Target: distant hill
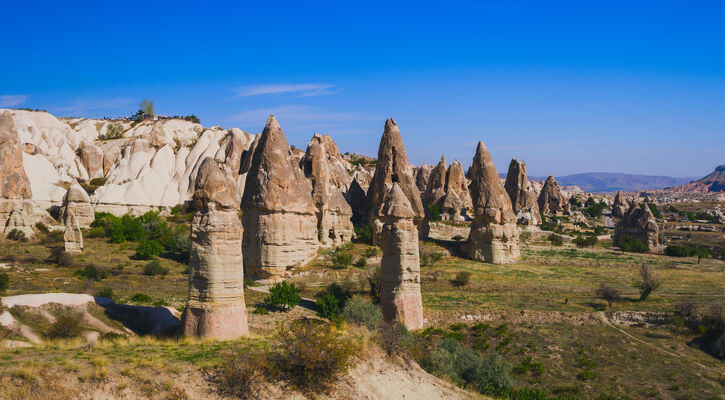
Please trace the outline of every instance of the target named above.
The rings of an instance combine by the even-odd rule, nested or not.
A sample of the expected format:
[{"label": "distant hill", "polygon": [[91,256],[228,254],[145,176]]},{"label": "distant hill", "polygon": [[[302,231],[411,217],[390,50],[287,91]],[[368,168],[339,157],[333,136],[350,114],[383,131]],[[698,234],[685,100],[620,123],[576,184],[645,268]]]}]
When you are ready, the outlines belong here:
[{"label": "distant hill", "polygon": [[[646,189],[658,189],[686,184],[696,179],[691,177],[680,178],[663,176],[657,176],[626,174],[622,173],[595,172],[591,173],[574,174],[565,176],[556,177],[557,182],[563,186],[568,186],[575,185],[587,192],[612,192],[620,190],[625,191],[634,191]],[[532,177],[529,179],[541,180],[546,179],[546,177]]]},{"label": "distant hill", "polygon": [[700,193],[715,192],[725,192],[725,164],[716,167],[713,172],[701,179],[678,186],[668,187],[666,191],[679,192],[696,192]]}]

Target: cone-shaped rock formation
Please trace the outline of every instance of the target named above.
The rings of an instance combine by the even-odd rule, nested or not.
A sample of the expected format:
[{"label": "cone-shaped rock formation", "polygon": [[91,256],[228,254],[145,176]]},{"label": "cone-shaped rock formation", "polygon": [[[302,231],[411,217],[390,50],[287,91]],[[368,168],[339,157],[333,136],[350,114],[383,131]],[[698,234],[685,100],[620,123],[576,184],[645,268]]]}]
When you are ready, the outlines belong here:
[{"label": "cone-shaped rock formation", "polygon": [[60,217],[65,221],[67,215],[72,213],[77,220],[78,225],[83,228],[88,228],[95,219],[94,210],[91,204],[89,196],[83,187],[74,179],[63,199],[62,213]]},{"label": "cone-shaped rock formation", "polygon": [[524,161],[519,162],[518,160],[512,159],[509,166],[504,187],[511,200],[513,210],[516,215],[518,224],[525,225],[538,225],[540,218],[536,193],[529,180],[526,173],[526,165]]},{"label": "cone-shaped rock formation", "polygon": [[468,187],[468,182],[461,165],[456,159],[447,169],[445,181],[445,191],[447,196],[452,191],[454,191],[456,196],[460,199],[461,207],[455,214],[443,213],[444,219],[459,220],[465,219],[461,214],[461,212],[468,214],[472,207],[472,202]]},{"label": "cone-shaped rock formation", "polygon": [[13,119],[9,113],[2,113],[0,117],[0,230],[3,230],[5,235],[13,229],[18,229],[22,231],[28,236],[32,235],[33,215],[31,203],[32,193],[30,183],[23,166],[23,151]]},{"label": "cone-shaped rock formation", "polygon": [[633,203],[616,226],[613,238],[613,244],[618,247],[624,242],[632,239],[640,241],[645,244],[650,251],[656,248],[659,244],[658,237],[658,226],[655,218],[648,206],[645,204],[639,205]]},{"label": "cone-shaped rock formation", "polygon": [[569,214],[569,203],[563,195],[558,183],[553,176],[549,176],[546,180],[538,198],[538,202],[539,210],[544,213],[550,215]]},{"label": "cone-shaped rock formation", "polygon": [[616,195],[614,201],[612,205],[612,216],[616,218],[623,218],[624,214],[628,211],[628,205],[623,198],[621,190],[619,190]]}]

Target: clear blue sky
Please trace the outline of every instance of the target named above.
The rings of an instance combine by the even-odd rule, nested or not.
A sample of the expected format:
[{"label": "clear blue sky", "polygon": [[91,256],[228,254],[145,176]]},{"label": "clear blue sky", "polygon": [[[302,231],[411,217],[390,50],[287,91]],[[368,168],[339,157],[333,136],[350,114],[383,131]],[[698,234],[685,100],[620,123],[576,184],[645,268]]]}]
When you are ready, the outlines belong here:
[{"label": "clear blue sky", "polygon": [[610,1],[606,2],[441,2],[209,2],[53,2],[4,1],[2,22],[3,56],[0,65],[0,106],[42,108],[59,115],[110,116],[133,114],[142,98],[154,99],[159,114],[197,114],[205,125],[236,126],[253,133],[262,129],[266,114],[275,112],[291,143],[303,148],[315,131],[331,134],[343,151],[375,155],[386,116],[399,122],[411,163],[436,162],[441,154],[469,165],[479,139],[487,144],[501,173],[512,157],[525,160],[532,175],[604,171],[677,176],[703,176],[725,161],[725,2]]}]

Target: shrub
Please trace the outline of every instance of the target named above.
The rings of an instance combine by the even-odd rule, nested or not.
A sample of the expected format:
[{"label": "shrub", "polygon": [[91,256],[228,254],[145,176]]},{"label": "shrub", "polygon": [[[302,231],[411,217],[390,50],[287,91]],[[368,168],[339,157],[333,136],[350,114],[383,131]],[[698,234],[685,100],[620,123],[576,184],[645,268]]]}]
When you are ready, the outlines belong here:
[{"label": "shrub", "polygon": [[266,308],[262,307],[258,307],[257,309],[256,307],[252,313],[252,314],[259,315],[268,315],[269,313],[269,312]]},{"label": "shrub", "polygon": [[432,221],[439,221],[441,220],[441,216],[440,211],[436,203],[432,203],[428,208],[429,213],[431,222]]},{"label": "shrub", "polygon": [[141,241],[146,236],[146,232],[139,218],[135,218],[129,215],[125,215],[120,218],[110,218],[110,221],[108,225],[109,235],[111,239],[111,242],[118,243],[122,243],[126,241]]},{"label": "shrub", "polygon": [[354,228],[356,241],[361,243],[372,244],[372,233],[370,227],[366,225]]},{"label": "shrub", "polygon": [[225,358],[216,373],[213,379],[219,388],[222,394],[236,398],[247,399],[251,399],[256,398],[257,387],[265,378],[265,374],[270,368],[270,364],[268,359],[268,355],[260,351],[241,351]]},{"label": "shrub", "polygon": [[550,234],[547,238],[547,239],[553,247],[554,246],[562,246],[563,244],[562,238],[558,235],[554,234]]},{"label": "shrub", "polygon": [[88,280],[93,281],[100,281],[108,277],[108,271],[98,268],[93,265],[89,265],[82,269],[78,270],[73,273],[74,276]]},{"label": "shrub", "polygon": [[45,224],[41,222],[39,222],[35,224],[36,229],[40,232],[40,233],[45,234],[49,233],[49,230]]},{"label": "shrub", "polygon": [[531,232],[527,231],[524,231],[520,233],[519,238],[520,242],[523,243],[527,243],[532,237]]},{"label": "shrub", "polygon": [[653,268],[648,265],[643,261],[639,271],[639,280],[634,282],[634,287],[638,289],[640,294],[640,300],[645,300],[652,292],[658,288],[661,284],[655,277]]},{"label": "shrub", "polygon": [[378,256],[379,252],[378,247],[369,247],[365,249],[364,254],[365,257],[374,257]]},{"label": "shrub", "polygon": [[345,306],[348,300],[352,297],[353,287],[353,283],[350,281],[346,281],[341,284],[335,282],[331,284],[325,289],[324,294],[329,294],[333,296],[337,299],[340,311]]},{"label": "shrub", "polygon": [[50,338],[71,338],[79,336],[81,332],[81,324],[82,316],[80,313],[67,311],[56,316],[56,321],[52,323],[45,335]]},{"label": "shrub", "polygon": [[13,229],[6,235],[7,239],[15,241],[25,242],[28,240],[24,232],[17,229]]},{"label": "shrub", "polygon": [[451,238],[455,241],[459,242],[460,241],[464,239],[461,235],[456,235]]},{"label": "shrub", "polygon": [[346,268],[352,263],[353,259],[353,255],[349,253],[341,251],[336,251],[331,255],[334,268]]},{"label": "shrub", "polygon": [[123,126],[119,124],[115,123],[111,123],[106,127],[106,131],[105,135],[101,138],[104,140],[110,140],[119,139],[123,137]]},{"label": "shrub", "polygon": [[93,227],[87,231],[85,235],[88,238],[98,238],[105,237],[106,233],[105,228],[101,227]]},{"label": "shrub", "polygon": [[131,302],[136,303],[150,303],[152,302],[152,298],[148,295],[144,293],[136,293],[131,296],[127,299]]},{"label": "shrub", "polygon": [[136,252],[134,256],[136,259],[147,260],[156,257],[160,255],[162,251],[162,246],[158,241],[154,240],[145,240],[137,247]]},{"label": "shrub", "polygon": [[477,385],[481,392],[493,395],[504,391],[512,386],[514,382],[510,373],[511,367],[507,361],[496,352],[490,352],[483,361],[480,371],[477,371]]},{"label": "shrub", "polygon": [[288,284],[285,280],[276,284],[270,288],[270,293],[264,301],[268,306],[280,309],[284,311],[296,307],[300,301],[299,288],[294,283]]},{"label": "shrub", "polygon": [[74,265],[74,260],[70,254],[64,251],[64,247],[53,247],[51,250],[51,254],[49,260],[51,262],[53,262],[62,267],[70,267]]},{"label": "shrub", "polygon": [[580,248],[585,247],[589,247],[597,245],[599,242],[598,238],[596,236],[586,235],[588,236],[584,236],[578,235],[573,241],[573,242],[576,246]]},{"label": "shrub", "polygon": [[379,343],[388,356],[396,355],[402,353],[405,345],[410,340],[409,333],[404,325],[398,321],[391,321],[389,322],[383,322],[380,324],[378,329]]},{"label": "shrub", "polygon": [[363,268],[367,265],[367,261],[366,258],[362,257],[355,261],[354,266],[358,268]]},{"label": "shrub", "polygon": [[167,275],[169,272],[169,268],[162,266],[159,260],[154,259],[146,264],[144,268],[144,275],[152,276],[163,275]]},{"label": "shrub", "polygon": [[630,235],[625,234],[622,238],[618,240],[616,245],[624,252],[630,252],[641,253],[648,252],[649,248],[647,244],[643,241],[637,237]]},{"label": "shrub", "polygon": [[660,219],[664,218],[662,213],[659,209],[656,204],[652,203],[647,203],[647,205],[650,210],[655,218]]},{"label": "shrub", "polygon": [[180,262],[188,262],[189,253],[191,241],[186,226],[178,226],[178,231],[166,238],[164,240],[162,244],[165,252],[172,258]]},{"label": "shrub", "polygon": [[598,297],[606,301],[609,307],[612,307],[613,303],[621,300],[621,296],[618,290],[605,284],[603,284],[597,289],[596,293]]},{"label": "shrub", "polygon": [[108,287],[102,287],[104,288],[100,288],[95,292],[94,296],[97,297],[114,298],[114,293],[112,288]]},{"label": "shrub", "polygon": [[320,392],[324,391],[334,384],[338,375],[347,371],[352,364],[353,357],[359,351],[360,347],[353,339],[339,334],[330,324],[320,324],[310,320],[295,320],[287,328],[280,324],[277,331],[277,341],[272,358],[275,367],[289,383],[304,392]]},{"label": "shrub", "polygon": [[465,271],[461,271],[456,274],[455,278],[451,281],[452,284],[457,287],[461,287],[465,286],[469,283],[471,275],[472,275],[471,272]]},{"label": "shrub", "polygon": [[8,289],[10,280],[9,277],[8,273],[4,272],[0,274],[0,293],[3,293]]},{"label": "shrub", "polygon": [[443,253],[437,251],[432,253],[431,253],[429,257],[429,265],[432,267],[439,261],[443,258]]},{"label": "shrub", "polygon": [[361,297],[352,297],[344,307],[342,314],[345,320],[353,324],[364,326],[371,331],[375,330],[382,320],[382,314],[379,306],[365,300]]},{"label": "shrub", "polygon": [[669,256],[676,257],[697,257],[697,263],[699,264],[702,258],[707,258],[711,257],[711,253],[709,249],[705,247],[692,245],[690,244],[686,244],[681,246],[672,245],[665,248],[665,254]]}]

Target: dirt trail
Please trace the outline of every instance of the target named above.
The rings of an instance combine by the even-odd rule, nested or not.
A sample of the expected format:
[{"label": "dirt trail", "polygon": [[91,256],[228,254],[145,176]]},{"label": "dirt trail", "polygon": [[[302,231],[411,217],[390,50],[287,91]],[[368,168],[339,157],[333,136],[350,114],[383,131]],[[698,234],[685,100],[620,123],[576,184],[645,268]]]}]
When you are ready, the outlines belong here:
[{"label": "dirt trail", "polygon": [[651,347],[661,352],[679,359],[697,365],[705,370],[709,370],[709,368],[702,364],[698,362],[682,356],[663,349],[656,345],[638,338],[623,330],[611,323],[604,312],[600,311],[598,314],[604,324],[616,330],[634,340],[641,343]]}]

